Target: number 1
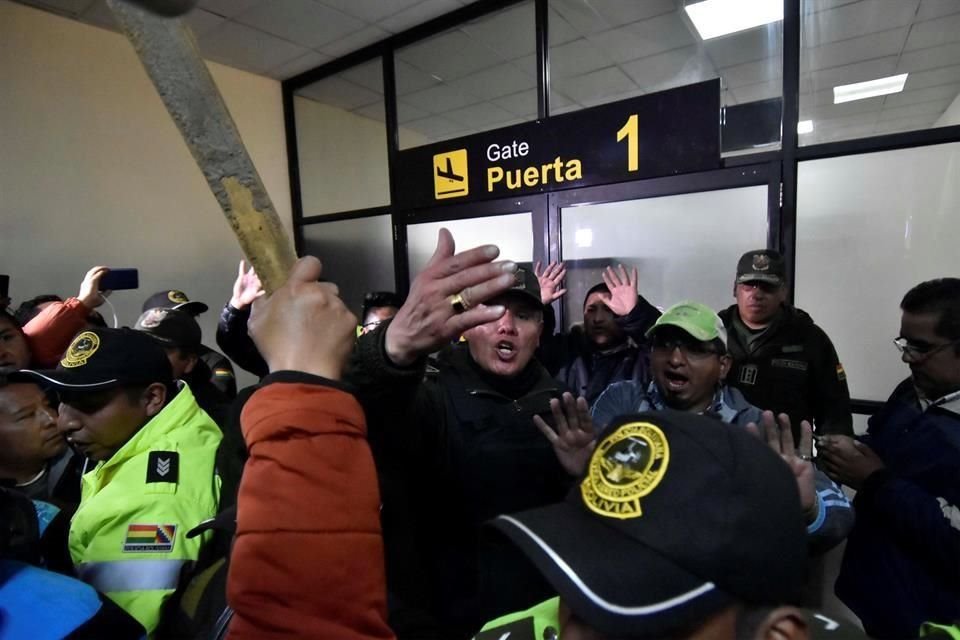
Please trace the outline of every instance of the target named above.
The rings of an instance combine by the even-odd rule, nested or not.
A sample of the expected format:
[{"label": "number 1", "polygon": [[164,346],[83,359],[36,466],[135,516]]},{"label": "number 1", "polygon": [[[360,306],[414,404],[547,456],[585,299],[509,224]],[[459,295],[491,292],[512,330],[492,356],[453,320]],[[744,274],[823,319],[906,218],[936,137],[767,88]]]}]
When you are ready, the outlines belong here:
[{"label": "number 1", "polygon": [[628,119],[624,126],[617,132],[617,141],[619,142],[627,137],[628,151],[628,171],[632,172],[638,170],[639,166],[639,149],[638,114],[633,114]]}]

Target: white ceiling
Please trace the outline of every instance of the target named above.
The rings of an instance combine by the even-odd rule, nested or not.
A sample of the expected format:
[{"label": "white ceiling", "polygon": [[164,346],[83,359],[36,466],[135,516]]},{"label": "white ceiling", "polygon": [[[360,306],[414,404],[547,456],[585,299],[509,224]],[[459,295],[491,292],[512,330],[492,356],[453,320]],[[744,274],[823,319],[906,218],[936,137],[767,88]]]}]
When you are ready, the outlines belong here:
[{"label": "white ceiling", "polygon": [[[815,132],[800,137],[803,144],[932,127],[960,93],[960,0],[802,0],[801,119],[813,119]],[[703,42],[681,8],[686,0],[550,0],[551,108],[555,114],[716,77],[722,78],[724,104],[733,105],[781,95],[781,24],[769,25]],[[536,118],[536,65],[533,4],[527,1],[399,50],[396,55],[399,122],[428,140],[441,140]],[[468,4],[468,0],[202,0],[187,19],[197,36],[202,53],[209,59],[281,80]],[[384,120],[380,60],[354,68],[301,90],[297,93],[375,119]],[[903,93],[836,105],[832,104],[832,87],[906,72],[910,73]],[[86,22],[112,28],[112,18],[101,0],[19,0]]]}]

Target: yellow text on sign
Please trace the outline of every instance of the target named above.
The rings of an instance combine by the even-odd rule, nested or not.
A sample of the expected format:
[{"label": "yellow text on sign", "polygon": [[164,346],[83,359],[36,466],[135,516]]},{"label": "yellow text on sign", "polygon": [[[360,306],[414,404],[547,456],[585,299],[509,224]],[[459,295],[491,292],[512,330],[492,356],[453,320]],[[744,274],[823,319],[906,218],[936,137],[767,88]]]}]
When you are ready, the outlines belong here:
[{"label": "yellow text on sign", "polygon": [[435,194],[435,199],[443,199],[467,196],[469,192],[469,183],[467,153],[467,149],[459,149],[454,151],[437,154],[433,156],[433,163]]}]

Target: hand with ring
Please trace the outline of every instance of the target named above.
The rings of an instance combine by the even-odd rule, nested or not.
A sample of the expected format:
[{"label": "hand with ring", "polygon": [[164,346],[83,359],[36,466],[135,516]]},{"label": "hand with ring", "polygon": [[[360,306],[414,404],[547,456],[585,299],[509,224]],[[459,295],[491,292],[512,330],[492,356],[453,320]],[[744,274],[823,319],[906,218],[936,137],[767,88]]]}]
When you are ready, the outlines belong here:
[{"label": "hand with ring", "polygon": [[439,349],[471,328],[500,318],[506,312],[503,306],[485,306],[481,303],[502,293],[513,286],[517,265],[510,261],[493,262],[500,253],[495,245],[486,245],[456,254],[454,241],[448,229],[440,229],[436,252],[414,280],[405,302],[387,327],[385,339],[386,353],[391,362],[399,366],[408,366],[422,356]]},{"label": "hand with ring", "polygon": [[749,423],[746,428],[752,433],[765,440],[772,450],[781,456],[793,473],[800,493],[801,505],[810,522],[812,514],[815,519],[817,506],[816,480],[815,476],[816,470],[812,462],[813,458],[812,454],[813,438],[811,425],[807,420],[802,421],[799,448],[795,444],[789,415],[782,413],[775,417],[773,411],[764,411],[759,425],[755,423]]}]

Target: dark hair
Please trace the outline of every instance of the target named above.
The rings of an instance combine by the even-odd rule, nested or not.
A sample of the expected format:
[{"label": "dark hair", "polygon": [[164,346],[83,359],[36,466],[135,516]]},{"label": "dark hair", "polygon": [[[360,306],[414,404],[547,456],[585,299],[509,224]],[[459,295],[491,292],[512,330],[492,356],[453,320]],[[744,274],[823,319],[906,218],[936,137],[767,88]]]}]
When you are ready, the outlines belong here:
[{"label": "dark hair", "polygon": [[15,311],[14,314],[21,326],[25,325],[40,313],[39,305],[51,302],[62,302],[62,298],[54,294],[42,294],[34,297],[22,302]]},{"label": "dark hair", "polygon": [[15,316],[5,309],[0,308],[0,319],[5,319],[9,321],[14,327],[22,333],[22,326]]},{"label": "dark hair", "polygon": [[900,306],[903,311],[916,314],[925,313],[936,313],[940,316],[934,331],[940,336],[952,340],[960,340],[960,278],[940,278],[923,282],[910,289],[902,299]]},{"label": "dark hair", "polygon": [[397,293],[388,291],[375,291],[373,292],[367,292],[364,296],[359,319],[362,324],[371,309],[386,307],[392,307],[399,308],[403,305],[403,300]]},{"label": "dark hair", "polygon": [[584,297],[582,307],[586,308],[587,301],[592,294],[599,292],[610,293],[609,287],[604,283],[602,282],[595,285],[588,290]]}]

